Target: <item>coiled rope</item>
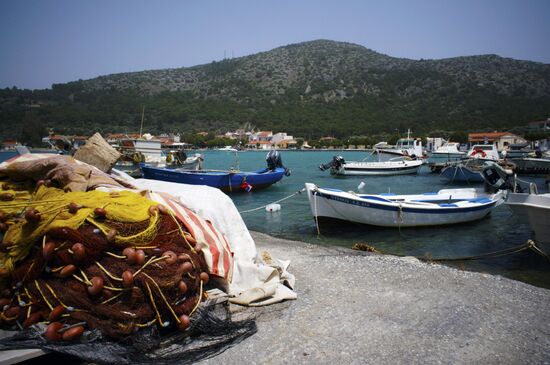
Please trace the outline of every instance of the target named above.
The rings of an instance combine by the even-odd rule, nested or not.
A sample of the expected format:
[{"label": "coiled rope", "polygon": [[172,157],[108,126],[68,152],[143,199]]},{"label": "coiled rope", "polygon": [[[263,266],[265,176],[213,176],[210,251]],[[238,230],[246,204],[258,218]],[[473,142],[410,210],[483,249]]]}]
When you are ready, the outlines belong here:
[{"label": "coiled rope", "polygon": [[278,200],[271,203],[269,203],[259,207],[247,210],[241,211],[239,211],[240,214],[247,213],[264,209],[269,205],[278,203],[288,199],[296,195],[300,194],[305,191],[305,188],[302,188],[302,189],[295,192],[290,195]]}]

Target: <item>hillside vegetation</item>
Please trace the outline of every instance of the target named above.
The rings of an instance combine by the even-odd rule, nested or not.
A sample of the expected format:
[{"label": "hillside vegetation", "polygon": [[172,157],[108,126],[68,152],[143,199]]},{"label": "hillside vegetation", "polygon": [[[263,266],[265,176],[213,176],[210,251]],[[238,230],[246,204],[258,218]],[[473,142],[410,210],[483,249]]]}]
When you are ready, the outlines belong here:
[{"label": "hillside vegetation", "polygon": [[550,65],[504,58],[494,55],[471,56],[437,60],[414,60],[390,57],[354,44],[323,40],[319,40],[280,47],[267,52],[191,67],[116,74],[62,84],[54,84],[51,89],[30,91],[12,88],[0,90],[0,121],[2,137],[17,137],[45,127],[61,129],[68,133],[88,134],[93,131],[110,132],[128,132],[139,130],[142,106],[145,106],[145,129],[150,132],[189,132],[201,130],[224,132],[249,122],[257,127],[312,138],[328,135],[339,137],[403,131],[409,128],[418,133],[440,130],[458,131],[509,128],[550,117]]}]

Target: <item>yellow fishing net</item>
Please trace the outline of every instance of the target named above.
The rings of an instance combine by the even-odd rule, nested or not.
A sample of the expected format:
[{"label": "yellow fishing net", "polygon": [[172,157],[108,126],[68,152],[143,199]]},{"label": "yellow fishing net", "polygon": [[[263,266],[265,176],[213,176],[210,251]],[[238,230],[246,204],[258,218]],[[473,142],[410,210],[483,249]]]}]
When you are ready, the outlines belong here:
[{"label": "yellow fishing net", "polygon": [[[40,215],[40,219],[37,223],[21,218],[13,218],[8,220],[9,228],[5,234],[3,241],[11,246],[8,252],[0,252],[0,269],[13,271],[15,264],[26,257],[35,241],[44,236],[50,229],[63,227],[76,229],[87,221],[107,235],[112,230],[107,222],[132,223],[146,222],[145,229],[127,236],[120,232],[115,232],[114,243],[136,246],[145,245],[155,237],[157,230],[158,214],[151,214],[149,208],[158,204],[132,191],[113,192],[109,193],[95,190],[86,192],[65,192],[59,189],[42,185],[33,193],[18,191],[6,191],[14,195],[14,199],[10,201],[0,201],[0,210],[12,216],[30,209],[36,209]],[[105,217],[96,216],[94,209],[103,208],[106,213]],[[70,204],[79,206],[76,211],[70,209]]]}]

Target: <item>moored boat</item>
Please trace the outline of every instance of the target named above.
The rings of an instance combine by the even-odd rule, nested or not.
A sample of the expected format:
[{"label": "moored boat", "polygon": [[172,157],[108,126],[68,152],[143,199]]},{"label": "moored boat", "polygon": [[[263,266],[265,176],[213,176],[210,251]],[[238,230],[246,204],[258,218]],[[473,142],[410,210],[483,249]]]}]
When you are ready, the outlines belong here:
[{"label": "moored boat", "polygon": [[442,168],[440,176],[444,179],[450,182],[480,183],[484,181],[481,172],[486,161],[499,161],[499,156],[498,151],[495,145],[490,145],[474,145],[467,153],[468,158],[460,161],[450,163],[445,167]]},{"label": "moored boat", "polygon": [[423,163],[422,160],[406,158],[398,158],[399,160],[392,159],[388,161],[345,161],[342,156],[334,156],[332,161],[331,161],[318,167],[322,170],[330,169],[330,173],[333,175],[350,175],[355,176],[372,175],[385,176],[417,173]]},{"label": "moored boat", "polygon": [[277,168],[274,170],[264,169],[253,172],[247,172],[232,170],[201,170],[195,171],[175,169],[161,168],[144,165],[141,166],[144,178],[194,185],[205,185],[221,189],[226,192],[232,192],[256,190],[268,187],[282,179],[285,173],[285,168]]},{"label": "moored boat", "polygon": [[415,227],[445,225],[468,222],[480,219],[489,214],[493,208],[502,203],[502,193],[486,194],[481,190],[472,188],[460,189],[444,189],[437,192],[411,195],[381,194],[357,194],[336,189],[321,188],[311,183],[305,184],[312,213],[317,222],[325,220],[340,220],[371,225],[389,227]]},{"label": "moored boat", "polygon": [[217,188],[227,192],[251,191],[266,188],[281,180],[285,176],[290,176],[290,171],[283,166],[280,154],[277,150],[271,150],[266,157],[267,168],[256,171],[248,172],[233,170],[204,170],[194,171],[177,169],[161,168],[141,164],[141,168],[144,178],[185,184],[198,185],[205,185]]}]

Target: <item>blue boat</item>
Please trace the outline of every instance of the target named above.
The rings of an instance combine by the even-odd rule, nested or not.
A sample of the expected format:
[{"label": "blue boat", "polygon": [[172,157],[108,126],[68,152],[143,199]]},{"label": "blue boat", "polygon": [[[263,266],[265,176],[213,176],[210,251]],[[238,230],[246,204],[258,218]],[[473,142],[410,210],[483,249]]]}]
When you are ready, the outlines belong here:
[{"label": "blue boat", "polygon": [[226,171],[214,170],[181,170],[148,166],[143,164],[141,168],[144,178],[179,183],[197,185],[205,185],[221,189],[225,192],[247,192],[268,187],[273,184],[281,180],[287,170],[284,168],[278,167],[273,170],[267,168],[253,172],[246,172],[231,170]]},{"label": "blue boat", "polygon": [[481,183],[484,181],[481,172],[483,165],[479,164],[474,165],[470,164],[456,163],[443,168],[440,175],[443,178],[452,183],[453,182]]}]

